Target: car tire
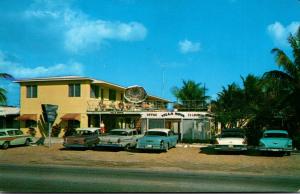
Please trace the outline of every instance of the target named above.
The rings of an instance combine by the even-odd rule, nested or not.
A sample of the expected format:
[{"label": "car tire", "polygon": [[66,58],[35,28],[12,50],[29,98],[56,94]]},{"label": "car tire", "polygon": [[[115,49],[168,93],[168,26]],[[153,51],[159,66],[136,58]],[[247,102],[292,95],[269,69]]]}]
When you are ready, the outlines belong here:
[{"label": "car tire", "polygon": [[291,152],[286,152],[287,157],[288,156],[291,156]]},{"label": "car tire", "polygon": [[130,144],[126,144],[128,145],[125,145],[124,150],[126,151],[130,151]]},{"label": "car tire", "polygon": [[164,151],[167,152],[169,149],[169,143],[167,143]]},{"label": "car tire", "polygon": [[7,149],[9,146],[9,142],[4,142],[2,146],[3,149]]},{"label": "car tire", "polygon": [[26,146],[30,146],[30,140],[28,139],[27,138],[24,144]]}]

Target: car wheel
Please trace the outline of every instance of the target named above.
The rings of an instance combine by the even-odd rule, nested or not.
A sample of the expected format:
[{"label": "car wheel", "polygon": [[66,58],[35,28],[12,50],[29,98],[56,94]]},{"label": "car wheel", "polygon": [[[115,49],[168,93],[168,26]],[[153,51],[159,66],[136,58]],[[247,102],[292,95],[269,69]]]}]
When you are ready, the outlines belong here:
[{"label": "car wheel", "polygon": [[124,148],[125,151],[129,151],[130,149],[130,144],[127,144]]},{"label": "car wheel", "polygon": [[164,151],[167,152],[169,149],[169,143],[167,143]]},{"label": "car wheel", "polygon": [[3,149],[7,149],[9,146],[9,142],[4,142],[2,146]]},{"label": "car wheel", "polygon": [[27,146],[31,145],[30,144],[30,140],[28,139],[26,139],[25,144]]},{"label": "car wheel", "polygon": [[287,156],[290,156],[291,154],[291,152],[286,152]]}]

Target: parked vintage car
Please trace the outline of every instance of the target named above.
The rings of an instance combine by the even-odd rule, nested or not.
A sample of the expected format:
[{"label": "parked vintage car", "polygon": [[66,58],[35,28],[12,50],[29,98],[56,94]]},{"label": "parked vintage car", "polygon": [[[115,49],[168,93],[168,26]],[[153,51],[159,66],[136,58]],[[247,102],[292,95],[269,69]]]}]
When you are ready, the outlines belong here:
[{"label": "parked vintage car", "polygon": [[290,155],[293,148],[292,147],[292,138],[291,140],[288,136],[288,132],[285,130],[267,130],[263,132],[263,137],[260,139],[259,144],[258,150],[262,152],[278,152],[285,153],[288,155]]},{"label": "parked vintage car", "polygon": [[228,129],[223,129],[220,135],[216,138],[214,146],[214,149],[218,151],[246,151],[247,149],[247,141],[244,130],[237,128],[232,128]]},{"label": "parked vintage car", "polygon": [[174,134],[173,130],[161,128],[155,128],[157,129],[152,129],[148,130],[142,138],[138,139],[137,145],[136,147],[137,149],[152,150],[157,150],[168,151],[168,149],[172,147],[176,147],[176,146],[178,139],[178,135]]},{"label": "parked vintage car", "polygon": [[135,148],[137,141],[138,138],[142,137],[142,135],[139,135],[136,129],[112,129],[114,130],[110,130],[109,133],[102,136],[99,136],[99,143],[97,146],[105,147],[120,148],[125,148],[123,149],[128,150],[131,148]]},{"label": "parked vintage car", "polygon": [[63,146],[66,148],[94,148],[99,142],[99,134],[100,128],[79,128],[75,130],[75,133],[70,136],[68,136],[64,137],[64,139]]},{"label": "parked vintage car", "polygon": [[32,141],[32,137],[28,135],[23,134],[23,133],[21,130],[17,129],[0,129],[0,145],[3,149],[7,149],[9,146],[18,145],[24,145],[29,146]]}]

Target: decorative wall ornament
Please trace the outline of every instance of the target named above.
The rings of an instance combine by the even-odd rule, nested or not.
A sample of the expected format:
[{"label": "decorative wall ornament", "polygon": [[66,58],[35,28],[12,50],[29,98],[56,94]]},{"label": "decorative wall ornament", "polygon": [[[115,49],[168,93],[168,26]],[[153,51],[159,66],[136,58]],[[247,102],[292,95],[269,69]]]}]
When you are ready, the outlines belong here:
[{"label": "decorative wall ornament", "polygon": [[146,100],[147,96],[147,94],[144,88],[140,86],[134,85],[136,86],[131,86],[126,89],[124,94],[124,98],[128,101],[134,103],[140,103]]}]

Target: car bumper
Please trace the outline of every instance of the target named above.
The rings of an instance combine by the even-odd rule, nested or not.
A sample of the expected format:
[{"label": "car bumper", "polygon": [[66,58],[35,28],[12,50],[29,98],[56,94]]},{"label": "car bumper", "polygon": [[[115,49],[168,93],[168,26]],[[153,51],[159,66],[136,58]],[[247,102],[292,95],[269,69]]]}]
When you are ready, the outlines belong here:
[{"label": "car bumper", "polygon": [[145,144],[141,144],[143,145],[138,145],[137,144],[136,149],[151,150],[165,150],[165,148],[160,145]]},{"label": "car bumper", "polygon": [[96,145],[98,146],[96,147],[106,147],[117,148],[121,148],[125,147],[125,145],[116,143],[100,143]]},{"label": "car bumper", "polygon": [[262,147],[258,148],[259,151],[272,152],[290,152],[294,150],[291,148],[271,148]]},{"label": "car bumper", "polygon": [[87,145],[79,144],[63,144],[64,147],[69,148],[88,148],[88,146]]},{"label": "car bumper", "polygon": [[214,148],[215,150],[224,151],[245,151],[247,150],[247,146],[243,146],[229,145],[215,145]]}]

